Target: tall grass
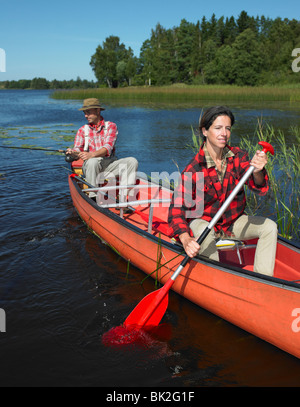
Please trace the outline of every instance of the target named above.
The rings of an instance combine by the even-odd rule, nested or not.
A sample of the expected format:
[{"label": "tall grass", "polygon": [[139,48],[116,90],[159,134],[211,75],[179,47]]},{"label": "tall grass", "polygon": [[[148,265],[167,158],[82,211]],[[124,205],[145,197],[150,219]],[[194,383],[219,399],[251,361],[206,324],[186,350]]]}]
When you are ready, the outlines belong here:
[{"label": "tall grass", "polygon": [[289,128],[294,140],[293,145],[288,145],[285,135],[281,130],[276,131],[273,127],[266,125],[264,128],[259,121],[257,130],[253,138],[247,137],[243,137],[240,147],[248,151],[250,156],[254,155],[257,148],[257,142],[263,140],[272,144],[275,149],[274,157],[270,156],[266,167],[270,181],[271,191],[269,199],[260,199],[250,191],[247,191],[248,201],[247,211],[251,214],[257,214],[262,212],[263,215],[268,215],[276,221],[278,226],[279,234],[288,239],[300,239],[300,146],[300,128],[294,127]]},{"label": "tall grass", "polygon": [[73,99],[80,100],[91,97],[98,97],[102,102],[117,101],[131,101],[166,102],[170,103],[179,101],[188,102],[203,100],[207,100],[212,101],[216,100],[233,101],[243,101],[247,102],[252,101],[277,101],[300,102],[300,87],[296,86],[287,86],[275,87],[271,86],[253,87],[243,87],[228,85],[213,85],[197,86],[178,84],[177,85],[157,87],[134,87],[118,88],[114,89],[104,88],[80,90],[59,90],[52,93],[51,97],[57,99]]}]

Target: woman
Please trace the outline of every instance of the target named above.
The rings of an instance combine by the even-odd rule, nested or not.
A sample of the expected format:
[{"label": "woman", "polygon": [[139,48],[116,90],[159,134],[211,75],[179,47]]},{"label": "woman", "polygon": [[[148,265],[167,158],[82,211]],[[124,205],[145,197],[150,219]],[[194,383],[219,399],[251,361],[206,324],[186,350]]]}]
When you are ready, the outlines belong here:
[{"label": "woman", "polygon": [[[182,181],[173,196],[169,212],[169,223],[174,236],[178,237],[189,257],[194,257],[199,253],[214,260],[220,260],[216,246],[216,237],[224,235],[243,240],[258,238],[253,271],[271,276],[273,275],[277,242],[277,225],[272,220],[257,216],[247,216],[244,212],[246,204],[244,188],[238,193],[214,228],[203,242],[200,247],[196,241],[211,220],[247,170],[251,164],[255,168],[247,183],[248,187],[260,195],[265,195],[269,189],[269,181],[265,166],[267,162],[267,154],[258,150],[250,162],[247,152],[239,148],[229,146],[228,144],[235,119],[232,113],[227,107],[217,106],[208,109],[203,115],[200,124],[200,128],[204,141],[197,154],[186,167],[181,176]],[[200,173],[204,176],[204,193],[199,194],[195,185]],[[200,214],[193,210],[193,205],[199,208],[199,203],[202,199],[203,210]],[[191,179],[191,187],[187,189],[187,173]]]}]

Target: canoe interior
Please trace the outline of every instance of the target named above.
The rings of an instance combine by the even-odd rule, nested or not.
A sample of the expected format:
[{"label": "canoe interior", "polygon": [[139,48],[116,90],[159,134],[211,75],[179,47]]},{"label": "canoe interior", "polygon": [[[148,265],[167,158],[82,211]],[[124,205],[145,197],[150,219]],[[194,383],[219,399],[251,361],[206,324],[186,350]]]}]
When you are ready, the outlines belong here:
[{"label": "canoe interior", "polygon": [[[283,280],[299,284],[300,282],[300,248],[279,237],[278,241],[274,272],[274,277]],[[138,201],[143,201],[153,199],[170,199],[172,192],[168,187],[164,187],[154,182],[139,178],[137,181],[137,187],[132,190],[133,196],[130,200],[129,205],[131,200]],[[220,263],[224,266],[234,266],[244,270],[253,271],[255,247],[239,250],[239,256],[236,249],[221,250],[219,253]],[[153,204],[153,216],[152,227],[150,233],[155,236],[167,242],[179,245],[179,242],[174,241],[170,235],[167,219],[169,203]],[[148,223],[149,222],[150,210],[149,204],[143,204],[133,206],[135,210],[131,213],[122,213],[119,208],[109,208],[108,210],[120,216],[125,220],[138,228],[144,232],[149,232]],[[73,171],[81,176],[81,162],[76,162],[72,164]],[[97,201],[99,205],[111,203],[113,199],[104,198],[101,194]],[[116,191],[109,191],[109,198],[115,198],[120,192],[117,188]],[[244,242],[247,245],[255,246],[256,240]],[[139,185],[151,185],[151,188],[139,188]],[[84,184],[80,184],[83,190],[87,188]]]}]

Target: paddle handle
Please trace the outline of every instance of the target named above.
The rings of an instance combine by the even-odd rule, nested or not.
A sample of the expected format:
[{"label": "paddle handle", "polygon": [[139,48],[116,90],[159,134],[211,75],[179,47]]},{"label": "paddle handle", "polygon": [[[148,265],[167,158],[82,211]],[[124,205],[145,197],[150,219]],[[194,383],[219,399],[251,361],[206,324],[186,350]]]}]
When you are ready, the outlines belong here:
[{"label": "paddle handle", "polygon": [[[255,167],[251,165],[234,189],[230,195],[225,201],[224,203],[197,240],[197,242],[199,245],[203,242],[210,232],[215,225],[224,213],[237,194],[243,186],[247,180],[254,171]],[[190,258],[187,254],[171,278],[174,281],[180,273],[190,259]],[[262,141],[258,142],[263,148],[262,152],[266,153],[269,152],[274,156],[274,148],[269,143]]]}]

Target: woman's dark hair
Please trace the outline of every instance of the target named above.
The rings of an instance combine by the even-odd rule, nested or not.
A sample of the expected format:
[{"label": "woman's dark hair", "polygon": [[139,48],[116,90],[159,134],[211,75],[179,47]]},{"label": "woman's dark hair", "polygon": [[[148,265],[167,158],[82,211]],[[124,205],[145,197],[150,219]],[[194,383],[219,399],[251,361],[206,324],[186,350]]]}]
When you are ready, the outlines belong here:
[{"label": "woman's dark hair", "polygon": [[209,129],[212,124],[218,116],[228,116],[231,120],[231,126],[233,126],[235,121],[234,115],[233,114],[230,109],[224,106],[215,106],[206,110],[202,116],[202,118],[200,115],[199,129],[200,133],[204,140],[207,138],[202,134],[202,130],[203,126],[207,131]]}]

